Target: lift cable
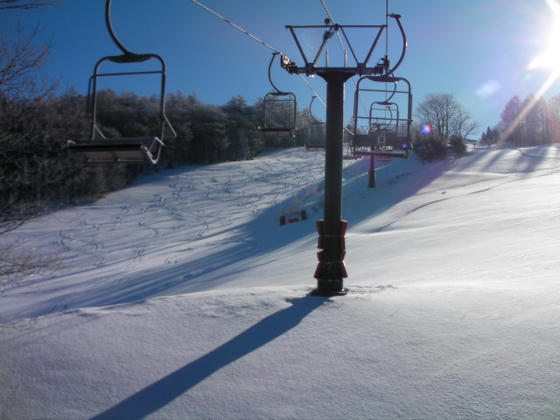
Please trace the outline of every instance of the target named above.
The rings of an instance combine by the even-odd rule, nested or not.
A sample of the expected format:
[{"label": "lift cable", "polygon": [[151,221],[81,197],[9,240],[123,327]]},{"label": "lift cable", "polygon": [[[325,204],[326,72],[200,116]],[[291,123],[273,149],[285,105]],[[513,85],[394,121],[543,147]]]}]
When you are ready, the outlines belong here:
[{"label": "lift cable", "polygon": [[242,27],[233,22],[212,9],[206,6],[197,0],[192,0],[192,2],[199,6],[220,19],[229,24],[239,31],[243,33],[272,51],[285,55],[282,51],[279,50],[268,44],[251,33]]},{"label": "lift cable", "polygon": [[[336,31],[337,36],[342,50],[344,55],[344,59],[345,67],[348,63],[348,58],[347,51],[345,47],[343,42],[342,37],[339,31]],[[332,24],[336,24],[336,22],[326,4],[325,0],[320,0],[321,4]]]},{"label": "lift cable", "polygon": [[[385,47],[385,58],[388,59],[389,39],[389,0],[386,0],[386,29],[385,34],[386,38]],[[385,93],[386,99],[384,100],[388,101],[389,95],[388,90],[387,83],[385,83],[386,92]]]},{"label": "lift cable", "polygon": [[[334,18],[326,4],[325,0],[320,0],[321,4],[332,24],[337,24]],[[343,51],[345,61],[345,65],[347,65],[347,52],[343,42],[342,37],[339,31],[336,31],[342,51]],[[364,103],[362,98],[358,98],[363,111],[367,113],[367,109]],[[352,135],[355,134],[345,126],[345,130]],[[357,88],[356,80],[352,79],[355,87]],[[320,97],[319,98],[320,101],[323,102]]]},{"label": "lift cable", "polygon": [[[244,28],[228,19],[214,10],[203,4],[197,0],[192,0],[192,2],[225,22],[267,48],[273,51],[282,55],[286,55],[282,51],[275,48],[271,45],[262,40],[254,35]],[[326,109],[326,103],[317,92],[305,78],[303,75],[300,75],[301,80],[303,81],[318,99]]]},{"label": "lift cable", "polygon": [[386,33],[385,31],[386,37],[386,41],[385,45],[386,49],[385,48],[386,56],[388,55],[389,41],[389,0],[386,0]]},{"label": "lift cable", "polygon": [[304,82],[317,98],[322,105],[326,108],[326,103],[320,96],[317,92],[311,85],[307,80],[305,76],[301,74],[299,74],[299,75],[303,82]]},{"label": "lift cable", "polygon": [[[336,31],[340,46],[343,52],[344,57],[344,61],[345,67],[348,63],[348,55],[341,35],[339,31]],[[320,2],[329,19],[332,24],[337,24],[327,5],[325,0],[320,0]],[[321,97],[317,95],[314,89],[312,89],[319,100],[323,105],[326,109],[326,104]],[[348,127],[344,127],[345,131],[352,135],[354,134]],[[364,104],[360,98],[360,102],[364,110],[366,109]],[[299,74],[300,77],[309,85],[303,76],[303,75]],[[355,80],[354,82],[355,86],[356,84]]]},{"label": "lift cable", "polygon": [[[313,93],[314,95],[319,101],[323,106],[326,109],[327,104],[326,103],[317,92],[311,85],[307,80],[305,76],[301,74],[299,74],[299,75],[301,79],[308,87]],[[348,127],[344,127],[344,130],[351,135],[355,135],[354,134]]]}]

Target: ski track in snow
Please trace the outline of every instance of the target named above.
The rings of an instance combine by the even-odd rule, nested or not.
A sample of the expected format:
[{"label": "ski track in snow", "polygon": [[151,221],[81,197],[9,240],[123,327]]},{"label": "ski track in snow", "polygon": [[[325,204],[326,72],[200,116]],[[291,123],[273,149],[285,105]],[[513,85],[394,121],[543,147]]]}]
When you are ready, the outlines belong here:
[{"label": "ski track in snow", "polygon": [[[67,289],[66,306],[73,307],[84,303],[75,297],[90,289],[116,290],[119,284],[133,285],[135,276],[146,272],[146,280],[163,268],[159,275],[168,280],[145,288],[145,293],[115,294],[121,297],[94,300],[89,304],[106,304],[144,298],[161,293],[173,293],[201,290],[218,285],[214,281],[226,274],[223,270],[232,262],[250,255],[268,236],[297,231],[296,238],[314,234],[313,221],[321,218],[323,187],[324,153],[292,150],[266,154],[252,161],[180,168],[140,179],[130,188],[113,193],[93,204],[66,209],[27,224],[13,234],[14,239],[34,249],[41,249],[60,256],[66,268],[49,277],[32,277],[20,283],[20,287],[37,287],[45,293]],[[368,160],[345,161],[344,184],[344,213],[351,222],[349,235],[372,234],[394,230],[411,215],[450,200],[486,192],[520,180],[559,173],[560,150],[554,146],[522,150],[501,148],[476,151],[466,158],[423,165],[415,159],[394,161],[377,166],[378,187],[374,190],[366,189]],[[8,319],[49,313],[57,299],[56,292],[44,305],[0,315]],[[278,217],[303,209],[308,210],[310,220],[279,230]],[[268,244],[262,252],[274,251]],[[206,278],[213,278],[214,283],[205,284]],[[278,246],[290,241],[288,236]]]},{"label": "ski track in snow", "polygon": [[[36,284],[49,289],[48,284],[78,277],[86,282],[96,278],[103,279],[103,283],[118,281],[136,272],[163,266],[182,265],[198,253],[207,254],[214,247],[221,248],[228,232],[237,232],[237,244],[247,252],[252,249],[251,237],[259,232],[245,231],[252,220],[267,212],[267,222],[276,229],[280,214],[304,209],[306,200],[321,201],[322,189],[316,186],[323,180],[324,152],[311,152],[317,158],[309,160],[309,153],[299,149],[266,154],[253,161],[234,162],[205,166],[186,167],[154,175],[147,180],[139,179],[136,184],[122,191],[113,193],[93,204],[66,209],[30,223],[13,235],[15,241],[22,238],[33,243],[33,247],[59,255],[67,269],[48,278],[32,277],[22,282],[29,286]],[[192,272],[187,265],[185,274],[174,272],[173,276],[189,279]],[[217,261],[208,266],[207,271],[222,265]],[[51,231],[56,231],[56,239],[52,239]],[[160,257],[167,249],[168,255],[164,258]]]},{"label": "ski track in snow", "polygon": [[[0,418],[144,418],[181,419],[185,418],[280,419],[289,418],[550,419],[560,418],[560,365],[556,353],[560,344],[559,223],[560,150],[556,145],[521,149],[499,147],[477,150],[461,159],[422,164],[414,158],[378,165],[376,190],[367,189],[367,159],[344,163],[344,217],[351,222],[347,235],[348,295],[330,298],[310,297],[316,260],[316,235],[313,221],[321,216],[324,155],[298,149],[266,154],[253,161],[181,168],[140,179],[130,188],[111,194],[94,204],[65,209],[26,224],[9,235],[23,248],[62,255],[66,267],[53,275],[31,277],[2,292],[0,310]],[[278,216],[305,207],[311,219],[279,227]]]}]

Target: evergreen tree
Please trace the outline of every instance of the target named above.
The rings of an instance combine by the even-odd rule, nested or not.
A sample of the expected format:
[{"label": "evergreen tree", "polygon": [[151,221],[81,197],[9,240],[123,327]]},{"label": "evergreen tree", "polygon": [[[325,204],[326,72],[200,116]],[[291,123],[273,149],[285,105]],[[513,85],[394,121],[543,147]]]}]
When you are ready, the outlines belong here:
[{"label": "evergreen tree", "polygon": [[246,101],[240,94],[229,100],[222,108],[227,117],[226,126],[227,137],[229,142],[228,153],[228,159],[233,160],[242,160],[250,158],[252,155],[250,151],[249,140],[249,133],[256,128],[252,119],[252,113],[246,103]]},{"label": "evergreen tree", "polygon": [[521,138],[520,123],[519,118],[523,108],[520,97],[516,95],[510,99],[504,108],[501,114],[501,119],[499,124],[500,130],[503,134],[503,140],[512,142],[514,144],[518,144]]},{"label": "evergreen tree", "polygon": [[188,97],[180,91],[176,93],[169,94],[167,100],[166,113],[174,128],[177,134],[177,138],[170,138],[165,141],[165,146],[163,150],[164,155],[164,159],[167,163],[169,167],[173,167],[177,164],[183,164],[189,162],[189,156],[191,144],[193,138],[193,134],[191,128],[191,124],[192,107],[194,103],[199,103],[194,94]]},{"label": "evergreen tree", "polygon": [[194,104],[191,113],[191,129],[193,136],[191,154],[191,159],[196,162],[207,163],[213,163],[223,160],[224,153],[229,145],[226,132],[226,123],[227,119],[225,113],[216,106],[202,104],[199,101],[198,104]]},{"label": "evergreen tree", "polygon": [[549,100],[548,105],[547,122],[548,126],[548,130],[550,141],[556,143],[560,143],[560,95],[556,95]]},{"label": "evergreen tree", "polygon": [[534,95],[530,95],[523,103],[523,108],[528,109],[528,110],[523,121],[524,134],[520,145],[526,146],[533,145],[539,145],[549,143],[550,139],[548,135],[547,118],[547,102],[542,98],[535,98]]},{"label": "evergreen tree", "polygon": [[458,136],[451,136],[449,143],[449,145],[454,154],[459,157],[464,156],[466,153],[466,146],[464,141],[462,137]]}]

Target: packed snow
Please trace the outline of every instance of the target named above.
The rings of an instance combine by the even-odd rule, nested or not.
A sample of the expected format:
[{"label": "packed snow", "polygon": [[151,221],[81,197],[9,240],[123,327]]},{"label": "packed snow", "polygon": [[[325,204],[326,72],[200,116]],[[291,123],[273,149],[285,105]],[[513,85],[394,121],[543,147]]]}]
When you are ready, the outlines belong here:
[{"label": "packed snow", "polygon": [[[110,194],[96,203],[64,209],[25,224],[1,239],[24,251],[57,257],[61,266],[52,274],[16,279],[0,295],[0,419],[342,419],[416,418],[421,419],[560,418],[560,295],[558,243],[560,236],[560,147],[552,145],[521,149],[501,147],[475,149],[467,157],[422,164],[416,157],[379,164],[376,189],[367,189],[368,160],[345,161],[343,217],[350,222],[347,238],[348,295],[329,298],[310,296],[317,259],[315,221],[322,216],[324,153],[293,149],[266,153],[252,161],[185,167],[144,177],[127,189]],[[280,215],[301,220],[280,226]]]}]

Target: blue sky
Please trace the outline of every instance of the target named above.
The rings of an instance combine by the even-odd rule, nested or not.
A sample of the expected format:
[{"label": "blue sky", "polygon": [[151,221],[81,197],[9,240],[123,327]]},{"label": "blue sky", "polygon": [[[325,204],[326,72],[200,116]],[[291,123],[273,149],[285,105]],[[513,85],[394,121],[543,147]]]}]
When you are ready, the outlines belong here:
[{"label": "blue sky", "polygon": [[[514,94],[524,97],[539,90],[549,75],[545,70],[528,70],[528,63],[543,49],[554,21],[551,9],[545,0],[390,0],[390,12],[401,14],[408,39],[407,56],[396,74],[411,80],[415,106],[430,93],[452,93],[471,113],[483,129],[498,122],[501,110]],[[118,37],[129,50],[140,53],[154,52],[162,55],[168,64],[168,91],[195,92],[202,102],[220,105],[239,93],[251,104],[271,90],[266,74],[271,51],[188,0],[114,0],[112,10],[113,24]],[[119,54],[107,33],[104,21],[104,0],[59,0],[58,6],[47,10],[20,12],[1,12],[0,27],[15,26],[19,21],[25,28],[41,24],[41,36],[51,40],[53,49],[49,63],[42,71],[50,77],[60,77],[63,89],[72,86],[84,93],[94,64],[101,56]],[[319,0],[285,0],[281,1],[255,0],[202,0],[202,2],[288,55],[300,65],[302,60],[285,25],[321,24],[326,15]],[[340,24],[384,24],[385,0],[325,0],[333,16]],[[275,65],[272,76],[279,88],[296,94],[300,108],[306,108],[313,94],[299,77],[288,74]],[[115,80],[103,86],[145,94],[157,93],[157,81],[149,76],[131,80]],[[345,121],[351,118],[354,83],[350,80],[346,87]],[[389,32],[390,50],[395,58],[400,45],[394,24]],[[371,33],[364,32],[359,38],[355,31],[354,45],[359,51],[367,47]],[[333,66],[340,53],[338,40],[332,39],[328,46]],[[308,81],[325,98],[325,82],[316,77]],[[546,93],[547,97],[560,92],[558,80]],[[384,54],[384,41],[374,53],[373,62]],[[314,112],[319,115],[325,110],[314,104]],[[304,37],[313,45],[315,33]]]}]

